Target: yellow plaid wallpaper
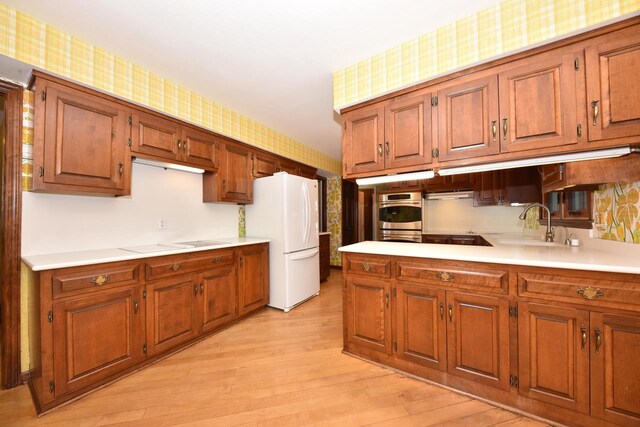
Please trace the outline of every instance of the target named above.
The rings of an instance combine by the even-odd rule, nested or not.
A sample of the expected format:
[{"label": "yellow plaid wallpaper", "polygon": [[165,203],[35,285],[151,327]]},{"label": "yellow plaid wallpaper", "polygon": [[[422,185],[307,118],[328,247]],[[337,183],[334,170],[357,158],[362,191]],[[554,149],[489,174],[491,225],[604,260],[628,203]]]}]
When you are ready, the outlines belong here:
[{"label": "yellow plaid wallpaper", "polygon": [[341,174],[341,162],[236,112],[124,59],[112,54],[8,6],[0,3],[0,54],[13,58],[155,109],[250,144],[318,168],[337,174]]},{"label": "yellow plaid wallpaper", "polygon": [[463,67],[511,52],[518,49],[576,31],[580,29],[640,11],[640,0],[506,0],[496,5],[454,22],[334,73],[334,106],[336,110],[385,93],[408,86]]}]

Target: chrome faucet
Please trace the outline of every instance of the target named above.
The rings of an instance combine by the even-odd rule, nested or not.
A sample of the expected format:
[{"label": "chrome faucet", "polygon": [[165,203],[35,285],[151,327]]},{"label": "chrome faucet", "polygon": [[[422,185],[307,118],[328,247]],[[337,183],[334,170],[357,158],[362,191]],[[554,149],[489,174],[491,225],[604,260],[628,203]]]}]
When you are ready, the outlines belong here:
[{"label": "chrome faucet", "polygon": [[528,211],[535,207],[540,207],[546,210],[547,216],[547,226],[545,236],[545,242],[554,242],[554,236],[555,232],[551,225],[551,213],[549,209],[544,205],[540,203],[531,203],[525,207],[524,211],[519,215],[519,219],[524,220]]}]

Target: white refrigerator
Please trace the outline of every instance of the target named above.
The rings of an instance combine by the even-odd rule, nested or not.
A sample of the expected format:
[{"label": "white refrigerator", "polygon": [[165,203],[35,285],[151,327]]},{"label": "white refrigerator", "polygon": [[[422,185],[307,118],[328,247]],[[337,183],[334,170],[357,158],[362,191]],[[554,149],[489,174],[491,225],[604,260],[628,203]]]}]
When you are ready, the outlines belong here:
[{"label": "white refrigerator", "polygon": [[270,299],[269,306],[283,310],[287,312],[297,305],[319,294],[320,288],[319,272],[318,203],[318,186],[317,181],[281,172],[271,176],[254,180],[253,193],[253,204],[246,206],[246,235],[253,237],[270,238],[269,258],[270,262]]}]

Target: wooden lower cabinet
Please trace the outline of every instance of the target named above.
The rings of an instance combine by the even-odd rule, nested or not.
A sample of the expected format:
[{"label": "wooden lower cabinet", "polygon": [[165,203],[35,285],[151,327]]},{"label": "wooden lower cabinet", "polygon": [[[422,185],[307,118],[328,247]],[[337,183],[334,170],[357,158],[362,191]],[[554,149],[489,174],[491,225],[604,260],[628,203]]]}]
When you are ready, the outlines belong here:
[{"label": "wooden lower cabinet", "polygon": [[268,242],[230,248],[91,265],[34,272],[39,291],[34,289],[32,318],[39,319],[31,325],[31,386],[38,413],[49,410],[70,399],[77,397],[186,345],[264,307],[269,298]]},{"label": "wooden lower cabinet", "polygon": [[640,364],[639,360],[640,346],[640,317],[614,314],[606,313],[591,313],[589,337],[591,344],[591,407],[592,415],[610,422],[622,425],[640,425]]},{"label": "wooden lower cabinet", "polygon": [[348,344],[370,349],[389,354],[393,353],[393,345],[391,329],[391,320],[390,297],[391,288],[389,281],[360,277],[348,278],[346,283],[348,290],[349,298],[346,302],[346,307],[348,322],[346,326]]},{"label": "wooden lower cabinet", "polygon": [[509,306],[507,297],[484,296],[457,292],[447,292],[447,342],[448,372],[483,384],[507,390],[509,389]]},{"label": "wooden lower cabinet", "polygon": [[53,321],[53,350],[54,394],[56,398],[70,392],[80,389],[97,381],[106,378],[143,360],[145,356],[143,351],[144,339],[144,303],[140,286],[135,286],[108,292],[98,295],[70,298],[54,303],[51,317]]},{"label": "wooden lower cabinet", "polygon": [[445,310],[445,291],[429,288],[423,286],[399,283],[396,288],[397,355],[402,359],[442,371],[446,370],[446,333]]},{"label": "wooden lower cabinet", "polygon": [[198,334],[197,314],[197,299],[199,288],[194,275],[184,275],[179,277],[147,285],[147,352],[150,356],[158,353],[190,340]]},{"label": "wooden lower cabinet", "polygon": [[589,413],[589,311],[566,307],[558,307],[526,302],[519,304],[518,323],[519,393],[524,396],[584,413]]},{"label": "wooden lower cabinet", "polygon": [[[443,260],[351,253],[343,253],[343,272],[344,348],[345,352],[505,405],[538,415],[566,425],[595,426],[640,425],[640,299],[640,275],[583,271],[459,261]],[[493,274],[500,279],[501,286],[487,286],[487,278]]]}]

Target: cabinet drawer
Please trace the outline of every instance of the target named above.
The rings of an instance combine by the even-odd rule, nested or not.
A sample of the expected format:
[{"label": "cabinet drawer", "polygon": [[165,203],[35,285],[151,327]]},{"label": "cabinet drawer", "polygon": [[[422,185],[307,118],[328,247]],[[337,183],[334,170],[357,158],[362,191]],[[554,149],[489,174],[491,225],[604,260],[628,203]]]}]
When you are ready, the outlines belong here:
[{"label": "cabinet drawer", "polygon": [[508,271],[499,269],[480,268],[470,267],[472,268],[462,267],[458,264],[446,261],[397,261],[396,266],[396,279],[400,281],[415,282],[423,283],[459,289],[464,289],[479,290],[487,292],[506,294],[508,293]]},{"label": "cabinet drawer", "polygon": [[346,268],[348,274],[361,274],[376,277],[391,278],[391,260],[374,256],[368,256],[360,255],[358,256],[349,256],[346,258],[347,264]]},{"label": "cabinet drawer", "polygon": [[145,274],[146,280],[153,280],[158,278],[170,276],[182,273],[208,269],[232,264],[234,261],[234,253],[232,249],[227,251],[219,251],[200,253],[196,253],[177,256],[156,258],[148,260],[145,265]]},{"label": "cabinet drawer", "polygon": [[547,300],[571,302],[592,305],[598,305],[623,304],[629,306],[634,306],[637,310],[640,306],[640,283],[637,276],[631,274],[630,281],[600,279],[571,276],[548,275],[531,273],[518,273],[518,295]]},{"label": "cabinet drawer", "polygon": [[106,264],[55,270],[51,272],[52,293],[54,298],[91,292],[119,286],[136,284],[140,282],[139,273],[139,264],[134,262],[126,262],[122,263],[112,263]]}]

